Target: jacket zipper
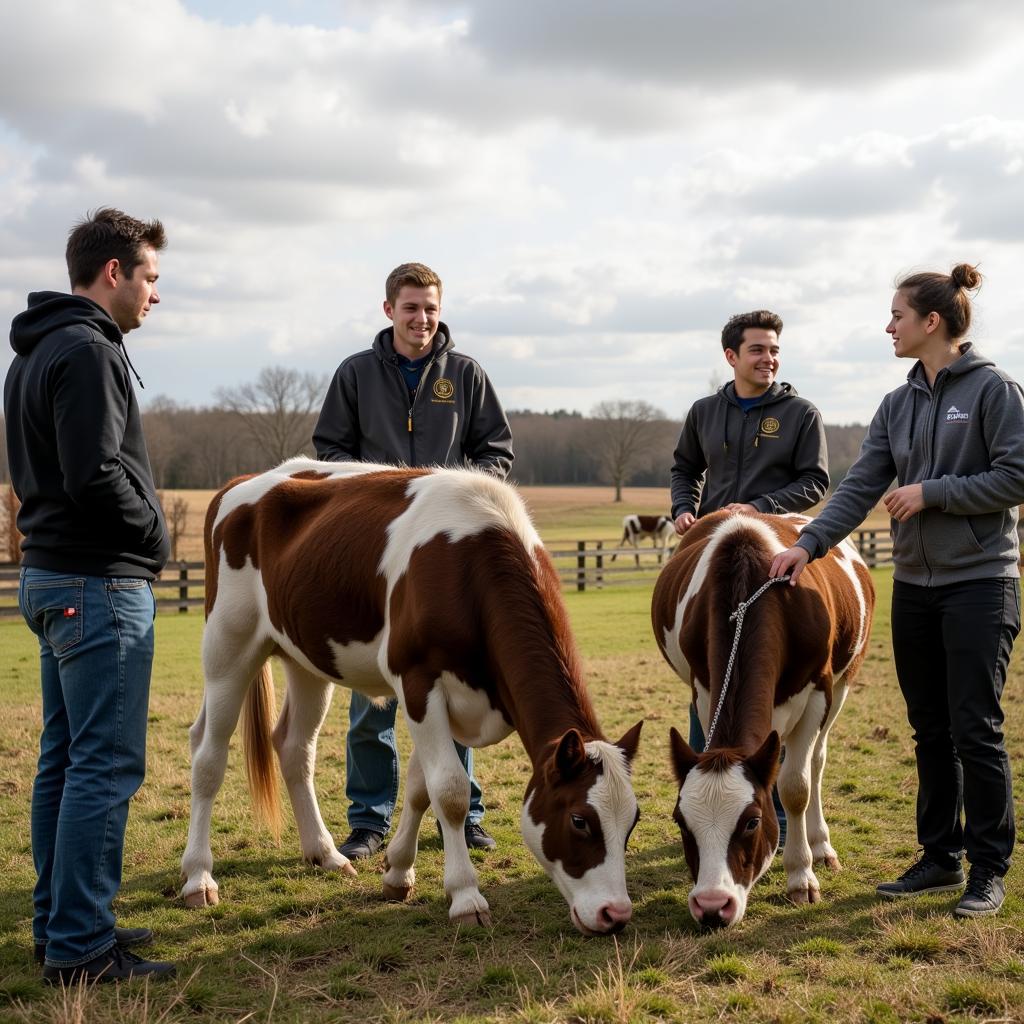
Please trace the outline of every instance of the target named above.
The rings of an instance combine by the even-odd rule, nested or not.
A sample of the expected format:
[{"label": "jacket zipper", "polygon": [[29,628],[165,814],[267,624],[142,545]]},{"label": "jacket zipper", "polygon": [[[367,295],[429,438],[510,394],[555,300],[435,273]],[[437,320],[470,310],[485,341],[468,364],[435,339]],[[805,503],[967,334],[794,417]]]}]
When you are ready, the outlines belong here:
[{"label": "jacket zipper", "polygon": [[[423,384],[436,360],[435,354],[424,367],[420,377],[420,382],[416,389],[407,411],[407,431],[409,436],[410,466],[416,466],[415,449],[413,430],[415,404],[418,398]],[[401,370],[396,362],[395,366],[402,386],[408,395],[408,388]]]},{"label": "jacket zipper", "polygon": [[[921,481],[931,479],[934,446],[933,444],[936,427],[937,411],[941,405],[939,399],[945,384],[945,376],[937,387],[929,388],[929,397],[930,407],[927,419],[928,425],[923,441],[926,449],[926,469]],[[918,538],[922,562],[928,573],[929,583],[931,582],[932,572],[927,556],[923,535],[923,527],[922,520],[924,509],[916,515]]]}]

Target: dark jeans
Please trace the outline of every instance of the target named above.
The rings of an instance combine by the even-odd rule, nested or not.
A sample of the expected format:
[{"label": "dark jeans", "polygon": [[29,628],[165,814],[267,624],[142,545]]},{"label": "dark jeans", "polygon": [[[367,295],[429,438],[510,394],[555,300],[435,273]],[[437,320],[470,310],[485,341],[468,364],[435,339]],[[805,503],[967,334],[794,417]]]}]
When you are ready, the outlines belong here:
[{"label": "dark jeans", "polygon": [[34,896],[33,938],[36,944],[46,944],[46,963],[57,967],[78,966],[114,946],[114,915],[110,905],[121,884],[123,846],[130,799],[143,782],[155,604],[151,586],[145,579],[81,576],[25,567],[21,574],[19,601],[23,615],[40,642],[43,729],[31,808],[32,849],[37,878]]},{"label": "dark jeans", "polygon": [[[350,725],[346,740],[346,795],[349,801],[348,818],[350,829],[365,828],[385,834],[389,831],[399,789],[399,763],[395,735],[395,724],[398,705],[396,700],[379,708],[368,698],[353,690],[350,701]],[[473,773],[473,751],[456,742],[455,747],[470,779],[470,805],[467,821],[479,825],[485,812],[481,790]]]},{"label": "dark jeans", "polygon": [[1001,698],[1013,643],[1020,629],[1020,588],[1018,579],[980,579],[935,588],[894,582],[892,609],[892,637],[895,665],[914,734],[919,785],[917,808],[918,842],[930,857],[949,866],[965,848],[970,862],[1004,875],[1008,869],[1015,836],[1010,765],[1004,745]]}]

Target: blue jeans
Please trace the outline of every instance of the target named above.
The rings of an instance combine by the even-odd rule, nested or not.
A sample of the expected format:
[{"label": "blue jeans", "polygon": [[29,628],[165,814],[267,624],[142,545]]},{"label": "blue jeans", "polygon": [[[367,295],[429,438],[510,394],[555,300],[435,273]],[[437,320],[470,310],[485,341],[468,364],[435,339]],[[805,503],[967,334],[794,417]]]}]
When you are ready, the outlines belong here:
[{"label": "blue jeans", "polygon": [[[363,828],[386,834],[389,830],[399,788],[399,764],[394,731],[398,702],[394,700],[382,708],[376,707],[371,700],[353,690],[350,702],[350,723],[346,743],[346,796],[349,801],[348,818],[350,829]],[[470,780],[470,807],[467,819],[471,824],[479,824],[484,814],[481,790],[473,775],[473,750],[454,743]]]},{"label": "blue jeans", "polygon": [[114,946],[114,917],[111,904],[121,884],[123,846],[129,800],[143,782],[155,604],[151,586],[145,579],[93,577],[23,567],[18,601],[26,622],[39,639],[43,727],[31,809],[31,838],[37,881],[34,892],[33,941],[46,945],[46,963],[58,967],[78,966]]}]

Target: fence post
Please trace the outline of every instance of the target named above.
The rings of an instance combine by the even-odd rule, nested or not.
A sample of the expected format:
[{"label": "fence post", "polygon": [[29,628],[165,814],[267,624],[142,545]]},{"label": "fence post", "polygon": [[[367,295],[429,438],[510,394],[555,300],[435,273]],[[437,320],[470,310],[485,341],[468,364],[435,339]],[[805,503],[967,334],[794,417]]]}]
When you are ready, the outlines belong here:
[{"label": "fence post", "polygon": [[585,571],[586,557],[585,553],[586,541],[577,541],[577,591],[581,592],[585,590],[586,582]]},{"label": "fence post", "polygon": [[181,603],[179,605],[179,613],[186,613],[188,609],[187,601],[188,597],[188,575],[187,562],[183,560],[179,562],[179,599]]},{"label": "fence post", "polygon": [[596,566],[595,583],[597,589],[603,589],[603,541],[599,539],[596,543],[597,554],[595,562]]}]

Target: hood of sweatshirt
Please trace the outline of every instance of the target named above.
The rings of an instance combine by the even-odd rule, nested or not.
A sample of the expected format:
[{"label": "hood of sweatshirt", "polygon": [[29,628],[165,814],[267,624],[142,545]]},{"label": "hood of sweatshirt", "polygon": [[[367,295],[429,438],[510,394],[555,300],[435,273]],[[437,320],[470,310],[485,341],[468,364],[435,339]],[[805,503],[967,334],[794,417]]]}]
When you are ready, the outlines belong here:
[{"label": "hood of sweatshirt", "polygon": [[[794,387],[787,383],[774,382],[758,402],[758,408],[786,399],[797,397],[798,393]],[[731,381],[719,387],[718,393],[722,398],[735,406],[739,407],[735,386],[735,382]]]},{"label": "hood of sweatshirt", "polygon": [[[971,342],[966,342],[959,345],[961,356],[944,369],[952,376],[961,376],[983,367],[995,366],[994,361],[978,353]],[[925,373],[924,367],[920,361],[916,361],[907,375],[908,382],[915,386],[923,385],[926,390],[930,390]]]},{"label": "hood of sweatshirt", "polygon": [[10,343],[15,352],[23,356],[28,355],[41,339],[57,329],[80,324],[88,326],[101,333],[117,346],[123,345],[122,332],[103,308],[90,299],[80,296],[45,291],[28,294],[28,308],[13,319],[10,332]]},{"label": "hood of sweatshirt", "polygon": [[[393,346],[394,334],[393,326],[384,329],[377,334],[372,345],[372,349],[379,359],[384,362],[397,362],[397,356]],[[453,345],[448,328],[443,322],[439,322],[429,355],[436,357],[441,355],[451,349]]]}]

